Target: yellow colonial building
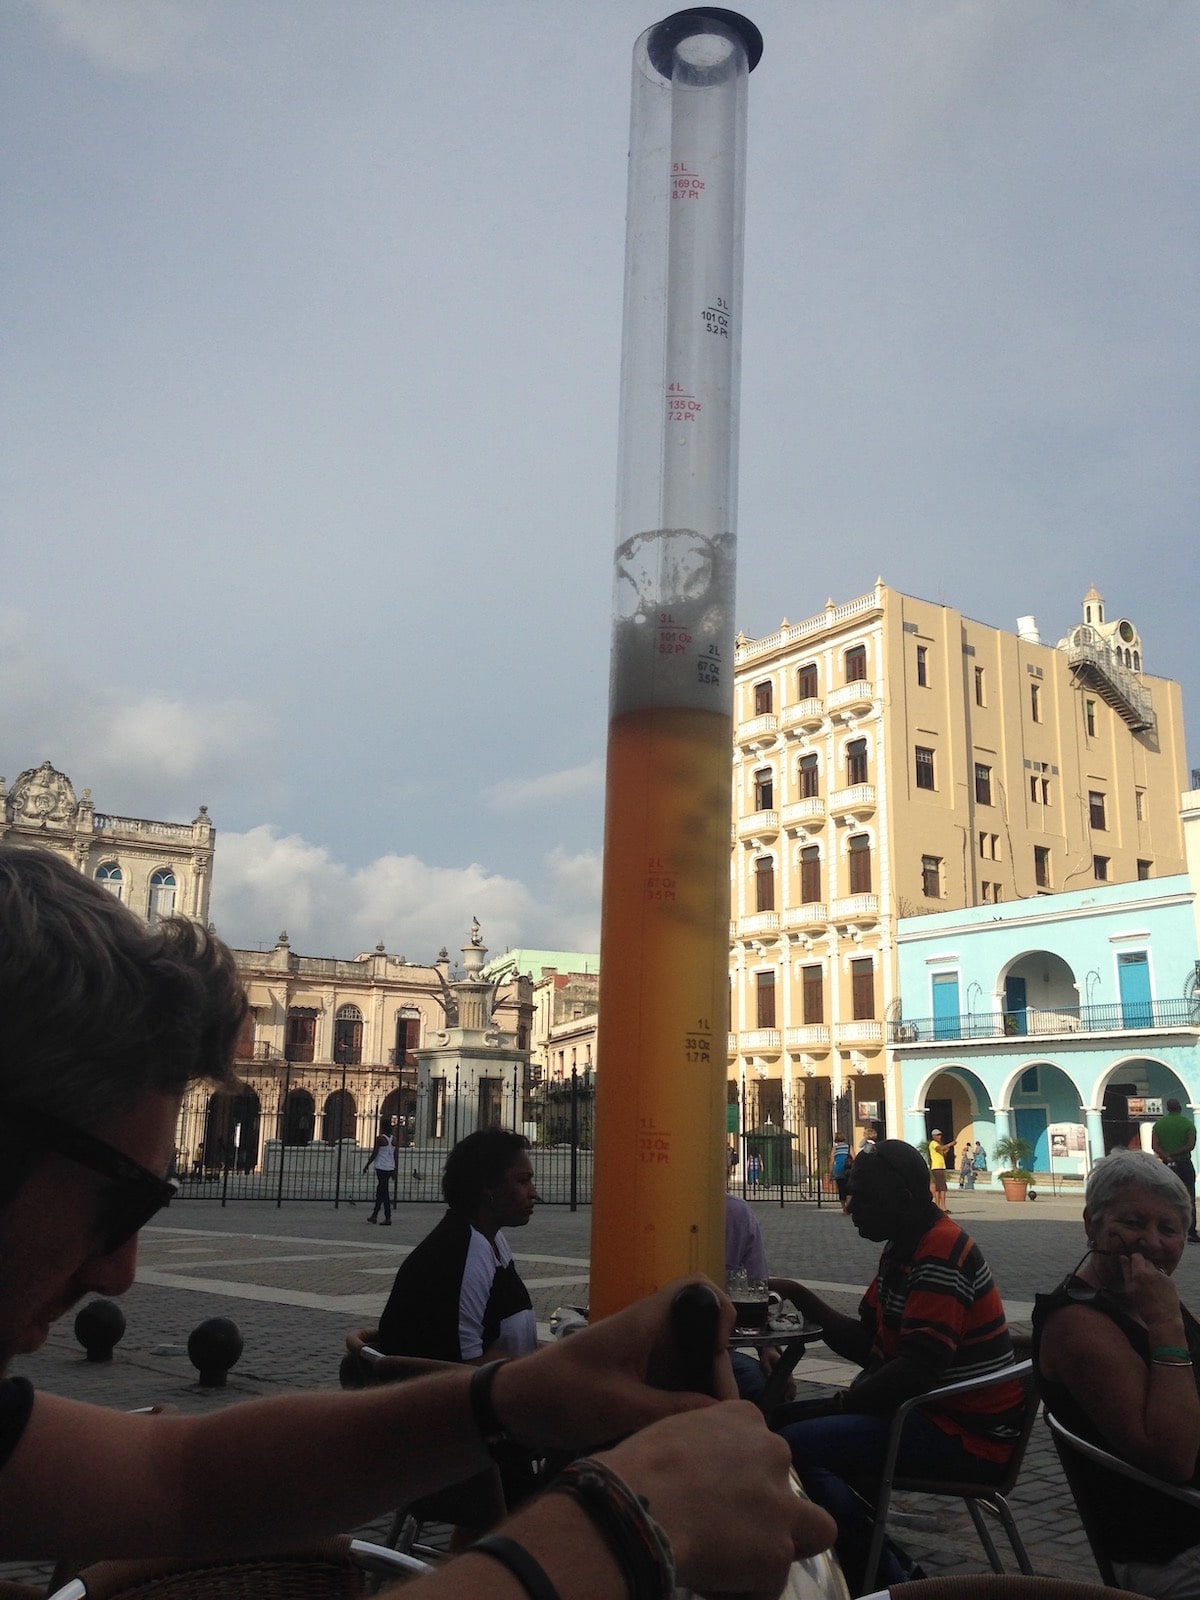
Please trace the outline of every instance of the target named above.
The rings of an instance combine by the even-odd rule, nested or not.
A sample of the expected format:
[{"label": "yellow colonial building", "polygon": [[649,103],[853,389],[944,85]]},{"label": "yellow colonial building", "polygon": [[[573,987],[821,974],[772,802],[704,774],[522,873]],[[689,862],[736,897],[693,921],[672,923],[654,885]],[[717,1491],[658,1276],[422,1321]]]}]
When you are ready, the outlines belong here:
[{"label": "yellow colonial building", "polygon": [[1146,673],[1141,635],[1130,618],[1106,616],[1103,596],[1089,590],[1079,622],[1055,645],[1042,642],[1034,617],[1021,618],[1013,634],[976,622],[945,606],[898,593],[879,581],[871,592],[760,639],[739,636],[736,660],[732,867],[730,1101],[740,1102],[742,1130],[784,1125],[808,1136],[808,1160],[820,1161],[834,1124],[857,1137],[872,1120],[900,1133],[899,1083],[888,1053],[887,1022],[898,1015],[894,923],[905,916],[1182,872],[1186,867],[1179,809],[1186,772],[1180,685]]}]

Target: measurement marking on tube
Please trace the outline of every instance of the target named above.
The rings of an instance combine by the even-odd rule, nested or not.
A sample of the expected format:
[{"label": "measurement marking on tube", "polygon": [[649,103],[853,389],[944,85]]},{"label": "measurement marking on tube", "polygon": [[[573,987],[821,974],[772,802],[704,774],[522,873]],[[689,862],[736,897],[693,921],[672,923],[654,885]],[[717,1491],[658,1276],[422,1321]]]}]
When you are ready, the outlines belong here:
[{"label": "measurement marking on tube", "polygon": [[698,174],[688,170],[682,163],[674,163],[671,184],[671,200],[694,200],[701,197],[705,189],[705,182]]},{"label": "measurement marking on tube", "polygon": [[677,872],[659,857],[655,857],[648,860],[644,896],[647,901],[669,902],[677,898],[678,878]]},{"label": "measurement marking on tube", "polygon": [[721,681],[721,670],[720,647],[710,643],[705,654],[697,659],[697,682],[703,685],[719,685]]},{"label": "measurement marking on tube", "polygon": [[641,1125],[637,1139],[638,1155],[641,1163],[662,1164],[669,1164],[671,1135],[669,1131],[657,1129],[649,1119],[641,1119]]},{"label": "measurement marking on tube", "polygon": [[693,422],[702,410],[702,404],[691,394],[684,391],[680,383],[670,383],[667,388],[667,421],[672,422]]},{"label": "measurement marking on tube", "polygon": [[701,314],[706,332],[713,335],[729,338],[730,315],[728,303],[720,298],[716,298],[713,304],[707,307]]}]

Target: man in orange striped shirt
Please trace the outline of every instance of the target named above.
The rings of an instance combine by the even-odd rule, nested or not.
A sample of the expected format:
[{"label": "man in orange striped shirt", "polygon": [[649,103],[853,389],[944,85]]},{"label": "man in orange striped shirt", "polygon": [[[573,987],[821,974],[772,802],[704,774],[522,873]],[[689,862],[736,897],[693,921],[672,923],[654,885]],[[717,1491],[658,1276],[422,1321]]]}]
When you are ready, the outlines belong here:
[{"label": "man in orange striped shirt", "polygon": [[[877,1272],[854,1317],[837,1312],[809,1289],[788,1279],[772,1279],[772,1286],[821,1326],[827,1346],[864,1369],[849,1387],[826,1402],[806,1403],[776,1415],[775,1425],[791,1445],[795,1466],[811,1497],[833,1513],[839,1524],[838,1550],[853,1594],[864,1563],[868,1526],[862,1503],[847,1485],[869,1497],[881,1471],[890,1419],[899,1403],[947,1383],[987,1375],[1013,1364],[1012,1347],[1002,1302],[978,1245],[931,1200],[928,1167],[919,1151],[899,1140],[885,1140],[856,1158],[849,1180],[849,1213],[860,1236],[885,1244]],[[1017,1380],[911,1418],[896,1468],[901,1474],[939,1479],[1001,1477],[1019,1427],[1023,1401]]]}]

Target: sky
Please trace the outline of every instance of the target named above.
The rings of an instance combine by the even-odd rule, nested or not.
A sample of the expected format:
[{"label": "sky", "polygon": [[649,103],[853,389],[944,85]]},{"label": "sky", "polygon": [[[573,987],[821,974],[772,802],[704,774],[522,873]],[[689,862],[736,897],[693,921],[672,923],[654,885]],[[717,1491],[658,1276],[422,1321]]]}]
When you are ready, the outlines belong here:
[{"label": "sky", "polygon": [[[631,62],[635,38],[666,13],[628,0],[10,0],[0,8],[0,284],[6,325],[0,371],[0,770],[8,779],[48,758],[107,813],[188,821],[205,802],[218,829],[211,916],[232,944],[269,947],[283,927],[300,953],[349,956],[377,944],[417,962],[464,943],[474,915],[490,948],[597,949]],[[885,582],[1005,629],[1032,612],[1050,643],[1076,621],[1089,584],[1142,631],[1147,670],[1183,681],[1191,762],[1200,760],[1200,684],[1196,670],[1197,330],[1200,33],[1194,0],[746,0],[766,44],[749,89],[737,626],[757,637]]]}]

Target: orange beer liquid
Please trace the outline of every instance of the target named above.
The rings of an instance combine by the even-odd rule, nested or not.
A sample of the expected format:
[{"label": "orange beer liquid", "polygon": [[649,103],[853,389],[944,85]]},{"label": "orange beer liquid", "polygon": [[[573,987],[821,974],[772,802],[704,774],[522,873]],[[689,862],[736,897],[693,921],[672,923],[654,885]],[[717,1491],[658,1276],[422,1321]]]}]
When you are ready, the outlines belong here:
[{"label": "orange beer liquid", "polygon": [[660,707],[623,713],[610,723],[608,748],[590,1297],[591,1320],[615,1311],[685,1273],[701,1271],[724,1283],[725,1118],[729,981],[731,718],[716,712]]}]

